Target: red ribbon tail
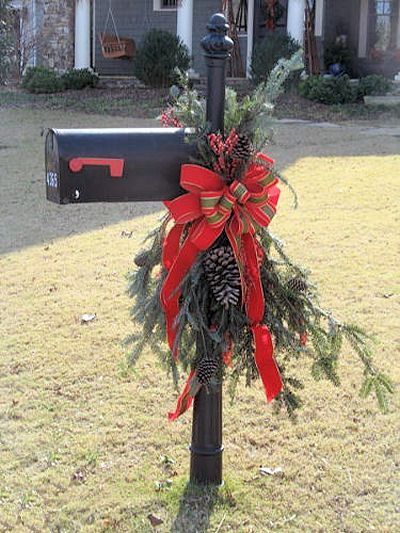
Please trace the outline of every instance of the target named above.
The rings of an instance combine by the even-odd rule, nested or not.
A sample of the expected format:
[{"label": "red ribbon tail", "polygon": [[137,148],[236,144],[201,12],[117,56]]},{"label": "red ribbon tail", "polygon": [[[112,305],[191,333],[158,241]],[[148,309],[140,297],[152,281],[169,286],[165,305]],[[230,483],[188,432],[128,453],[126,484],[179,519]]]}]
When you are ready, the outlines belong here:
[{"label": "red ribbon tail", "polygon": [[189,375],[186,384],[178,398],[175,411],[168,413],[168,417],[170,421],[174,421],[181,415],[189,409],[192,404],[194,397],[189,395],[190,389],[191,381],[194,375],[195,370],[192,370]]},{"label": "red ribbon tail", "polygon": [[270,332],[267,326],[259,324],[260,325],[251,326],[255,344],[255,351],[254,356],[256,365],[263,383],[267,398],[267,402],[271,402],[282,390],[283,386],[278,367],[273,357],[273,345]]},{"label": "red ribbon tail", "polygon": [[243,249],[245,256],[245,261],[247,268],[247,275],[248,279],[246,289],[246,297],[245,301],[246,307],[246,312],[251,324],[257,324],[261,322],[264,316],[265,304],[262,284],[260,274],[258,257],[257,242],[254,236],[250,233],[247,233],[242,236]]},{"label": "red ribbon tail", "polygon": [[[190,242],[190,234],[178,252],[173,246],[169,250],[164,248],[164,262],[172,265],[170,268],[161,291],[161,302],[164,309],[166,320],[167,337],[169,346],[176,358],[178,354],[175,349],[176,329],[175,321],[179,311],[180,285],[195,260],[199,250]],[[176,255],[171,255],[172,251]]]}]

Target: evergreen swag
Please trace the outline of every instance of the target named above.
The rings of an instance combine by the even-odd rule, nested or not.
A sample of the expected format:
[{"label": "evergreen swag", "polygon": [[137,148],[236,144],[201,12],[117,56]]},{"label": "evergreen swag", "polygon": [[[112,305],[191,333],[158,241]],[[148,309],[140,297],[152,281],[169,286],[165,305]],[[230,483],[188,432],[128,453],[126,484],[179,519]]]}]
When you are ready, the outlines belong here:
[{"label": "evergreen swag", "polygon": [[[133,346],[129,356],[129,364],[134,364],[144,347],[148,345],[157,352],[165,366],[170,370],[176,387],[179,379],[177,364],[178,359],[185,372],[191,371],[190,395],[195,395],[199,388],[226,377],[230,378],[229,391],[233,399],[239,378],[243,374],[248,386],[258,376],[249,321],[237,290],[237,274],[232,265],[232,251],[225,230],[210,249],[199,255],[181,284],[180,308],[175,322],[177,333],[174,347],[180,355],[176,360],[165,346],[166,331],[164,311],[160,301],[160,294],[167,274],[162,265],[163,243],[171,220],[167,215],[158,227],[146,239],[151,245],[136,257],[137,269],[129,275],[129,295],[134,298],[132,317],[142,329],[125,340]],[[304,385],[290,374],[291,361],[308,359],[311,363],[311,374],[316,379],[328,378],[334,385],[339,385],[338,362],[343,340],[347,341],[364,365],[364,379],[360,394],[365,398],[374,390],[382,410],[386,411],[388,393],[392,392],[391,381],[373,366],[369,336],[358,326],[340,322],[328,311],[321,308],[317,299],[316,288],[309,282],[307,271],[297,265],[287,256],[279,239],[263,227],[257,227],[257,240],[264,253],[259,260],[261,280],[266,304],[262,323],[268,326],[274,341],[274,352],[283,383],[283,389],[274,402],[278,408],[285,407],[291,417],[302,402],[298,392]],[[239,179],[248,165],[269,139],[272,104],[281,91],[284,83],[291,72],[299,67],[301,51],[288,60],[280,60],[265,83],[260,84],[251,96],[246,96],[240,104],[233,90],[227,88],[226,99],[225,124],[228,135],[210,134],[205,119],[205,103],[194,90],[185,89],[161,118],[165,126],[185,126],[194,128],[194,137],[198,147],[199,159],[195,163],[217,172],[228,184],[234,178]],[[273,170],[275,176],[287,185],[286,181]],[[224,270],[232,281],[224,281]],[[188,222],[183,239],[191,227]]]}]

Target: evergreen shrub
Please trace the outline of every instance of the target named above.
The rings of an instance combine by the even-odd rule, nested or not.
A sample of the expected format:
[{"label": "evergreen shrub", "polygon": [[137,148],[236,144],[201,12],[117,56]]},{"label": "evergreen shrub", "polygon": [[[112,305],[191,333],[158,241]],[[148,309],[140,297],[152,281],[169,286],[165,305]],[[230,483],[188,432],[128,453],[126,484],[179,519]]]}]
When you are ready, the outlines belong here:
[{"label": "evergreen shrub", "polygon": [[324,60],[325,66],[329,69],[330,66],[334,64],[340,64],[344,70],[347,74],[351,74],[353,61],[354,57],[354,52],[349,48],[339,43],[331,43],[327,45],[324,51]]},{"label": "evergreen shrub", "polygon": [[22,81],[22,87],[33,93],[54,93],[62,91],[64,88],[64,84],[62,80],[54,70],[41,66],[29,67],[24,74]]},{"label": "evergreen shrub", "polygon": [[311,76],[301,82],[299,88],[300,95],[308,99],[329,105],[350,103],[356,100],[357,93],[353,88],[347,75],[343,75],[345,76],[335,77]]},{"label": "evergreen shrub", "polygon": [[62,80],[64,84],[65,89],[80,90],[89,87],[93,88],[97,86],[99,80],[98,75],[93,72],[90,69],[86,68],[84,69],[71,69],[65,72],[62,76]]},{"label": "evergreen shrub", "polygon": [[370,95],[377,96],[384,95],[392,88],[392,83],[386,78],[382,75],[372,74],[367,76],[360,79],[358,87],[358,92],[360,97]]},{"label": "evergreen shrub", "polygon": [[274,34],[270,34],[256,45],[253,52],[251,67],[251,74],[253,81],[257,84],[266,81],[273,68],[279,59],[283,58],[287,59],[290,57],[300,48],[299,43],[289,36]]},{"label": "evergreen shrub", "polygon": [[178,37],[168,32],[156,29],[152,29],[146,34],[142,43],[137,52],[134,65],[134,73],[137,78],[148,86],[155,87],[166,87],[176,83],[178,76],[177,71],[185,71],[189,68],[190,60],[189,52],[187,48]]}]

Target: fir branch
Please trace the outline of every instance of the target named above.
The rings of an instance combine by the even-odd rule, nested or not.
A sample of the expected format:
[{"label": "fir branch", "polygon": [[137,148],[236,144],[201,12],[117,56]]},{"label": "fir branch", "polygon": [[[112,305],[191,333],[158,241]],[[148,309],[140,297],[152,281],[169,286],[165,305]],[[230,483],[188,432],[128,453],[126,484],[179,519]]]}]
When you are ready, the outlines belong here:
[{"label": "fir branch", "polygon": [[264,99],[272,103],[281,95],[284,90],[285,83],[292,73],[303,68],[304,67],[303,58],[303,51],[300,47],[289,59],[281,58],[272,70],[265,84],[261,84],[260,89],[265,94]]},{"label": "fir branch", "polygon": [[297,209],[299,203],[298,200],[298,196],[296,191],[289,181],[288,181],[286,177],[284,176],[279,172],[274,171],[274,173],[279,179],[289,190],[292,194],[293,198],[293,209]]}]

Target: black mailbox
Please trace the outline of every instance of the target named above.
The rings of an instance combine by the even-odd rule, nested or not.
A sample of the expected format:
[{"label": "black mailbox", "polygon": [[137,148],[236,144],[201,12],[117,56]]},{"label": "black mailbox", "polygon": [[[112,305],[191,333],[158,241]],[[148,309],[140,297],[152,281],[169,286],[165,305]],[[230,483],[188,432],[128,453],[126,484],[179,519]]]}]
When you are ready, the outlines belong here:
[{"label": "black mailbox", "polygon": [[152,201],[173,199],[184,192],[179,185],[180,166],[190,161],[191,156],[195,155],[195,145],[190,142],[190,130],[168,128],[138,129],[50,129],[47,134],[45,147],[46,169],[46,183],[47,199],[59,204],[94,202]]}]

